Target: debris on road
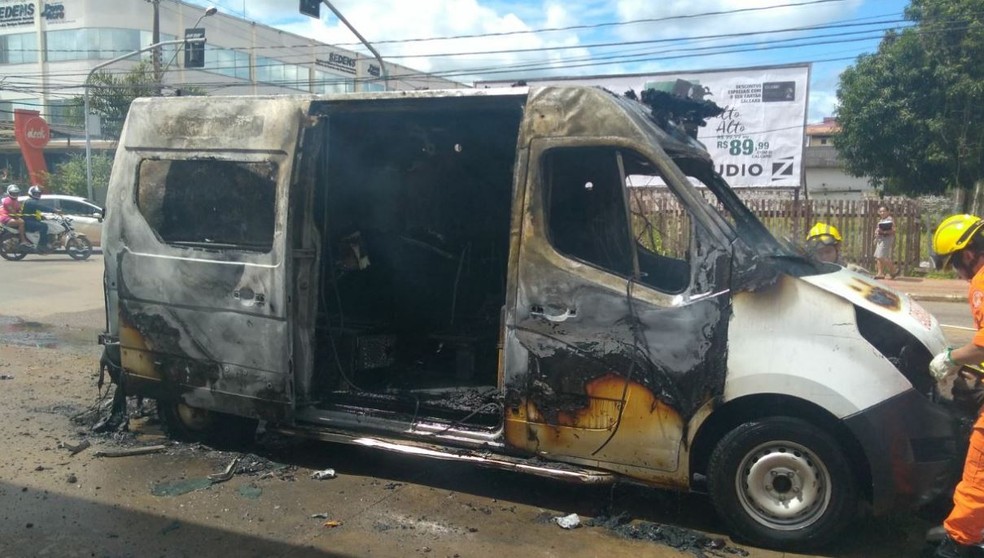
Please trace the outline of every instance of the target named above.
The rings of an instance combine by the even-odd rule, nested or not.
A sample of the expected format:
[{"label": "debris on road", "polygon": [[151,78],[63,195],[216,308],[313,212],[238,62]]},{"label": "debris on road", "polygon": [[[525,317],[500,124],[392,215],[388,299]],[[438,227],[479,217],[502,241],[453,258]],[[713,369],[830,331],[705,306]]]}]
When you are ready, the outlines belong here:
[{"label": "debris on road", "polygon": [[161,452],[166,450],[168,446],[162,445],[155,445],[118,450],[101,450],[94,453],[94,457],[108,457],[112,458],[119,457],[129,457]]},{"label": "debris on road", "polygon": [[165,497],[172,497],[181,495],[198,490],[205,489],[211,487],[212,482],[206,478],[196,478],[194,479],[187,479],[167,484],[156,484],[151,487],[151,492],[154,496]]},{"label": "debris on road", "polygon": [[328,519],[329,515],[326,511],[321,513],[316,513],[311,515],[310,518],[319,519]]},{"label": "debris on road", "polygon": [[625,538],[637,540],[646,540],[659,543],[683,552],[688,552],[697,558],[705,558],[709,554],[716,556],[726,555],[749,556],[749,552],[742,548],[728,545],[726,540],[721,538],[714,538],[690,529],[648,521],[633,522],[631,518],[624,514],[620,514],[613,516],[599,516],[584,522],[589,526],[604,527]]},{"label": "debris on road", "polygon": [[78,481],[77,477],[74,473],[70,473],[66,479],[67,483],[72,484],[76,484]]},{"label": "debris on road", "polygon": [[310,478],[318,480],[332,479],[336,477],[336,473],[334,469],[329,468],[320,471],[316,471],[311,474]]},{"label": "debris on road", "polygon": [[566,516],[553,517],[554,522],[558,524],[561,528],[566,529],[572,529],[577,528],[581,526],[580,518],[575,512]]},{"label": "debris on road", "polygon": [[237,465],[244,456],[241,454],[233,458],[232,460],[223,472],[208,475],[208,479],[213,483],[220,483],[228,481],[234,476]]},{"label": "debris on road", "polygon": [[323,523],[323,526],[327,528],[333,528],[341,526],[343,522],[339,520],[328,520]]},{"label": "debris on road", "polygon": [[68,449],[70,452],[70,456],[73,456],[90,447],[91,443],[87,440],[83,440],[83,441],[76,445],[68,444],[70,443],[60,442],[58,443],[58,447],[64,449]]},{"label": "debris on road", "polygon": [[0,380],[13,380],[14,378],[14,376],[5,374],[0,374]]}]

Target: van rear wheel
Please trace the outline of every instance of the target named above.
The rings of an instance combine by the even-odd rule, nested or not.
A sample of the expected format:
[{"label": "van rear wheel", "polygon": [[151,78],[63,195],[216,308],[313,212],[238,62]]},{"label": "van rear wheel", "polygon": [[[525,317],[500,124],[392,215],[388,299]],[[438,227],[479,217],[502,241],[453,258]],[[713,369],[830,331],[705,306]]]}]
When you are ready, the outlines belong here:
[{"label": "van rear wheel", "polygon": [[813,548],[824,545],[838,535],[853,520],[858,504],[856,482],[843,452],[831,437],[805,421],[789,417],[771,417],[742,424],[722,438],[714,450],[709,461],[708,482],[712,500],[718,513],[738,536],[758,545],[788,550]]},{"label": "van rear wheel", "polygon": [[235,446],[247,445],[253,441],[258,421],[253,419],[231,415],[189,406],[179,401],[158,401],[157,406],[159,415],[165,430],[169,437],[183,441],[202,442]]}]

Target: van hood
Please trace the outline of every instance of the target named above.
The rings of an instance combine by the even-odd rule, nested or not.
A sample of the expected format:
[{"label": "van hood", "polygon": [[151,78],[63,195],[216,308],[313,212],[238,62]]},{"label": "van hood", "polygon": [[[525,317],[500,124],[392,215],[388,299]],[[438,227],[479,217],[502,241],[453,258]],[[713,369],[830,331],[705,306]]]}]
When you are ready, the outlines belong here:
[{"label": "van hood", "polygon": [[801,277],[800,279],[880,316],[905,329],[926,345],[932,354],[942,351],[947,345],[944,335],[937,319],[907,294],[893,289],[865,275],[843,268],[837,272]]}]

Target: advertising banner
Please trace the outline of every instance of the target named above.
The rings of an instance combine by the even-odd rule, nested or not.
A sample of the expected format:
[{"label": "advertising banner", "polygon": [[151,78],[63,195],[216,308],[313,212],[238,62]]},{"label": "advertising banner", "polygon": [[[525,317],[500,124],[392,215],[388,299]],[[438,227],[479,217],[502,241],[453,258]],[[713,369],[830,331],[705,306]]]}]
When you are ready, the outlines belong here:
[{"label": "advertising banner", "polygon": [[[554,78],[525,80],[528,85],[598,85],[620,94],[630,89],[638,93],[649,88],[685,94],[697,85],[697,97],[714,102],[725,110],[721,115],[710,120],[698,133],[698,138],[708,149],[720,174],[734,187],[800,187],[802,183],[803,152],[810,65],[793,65],[711,71],[599,76],[580,78]],[[512,86],[512,82],[477,82],[476,87]]]}]

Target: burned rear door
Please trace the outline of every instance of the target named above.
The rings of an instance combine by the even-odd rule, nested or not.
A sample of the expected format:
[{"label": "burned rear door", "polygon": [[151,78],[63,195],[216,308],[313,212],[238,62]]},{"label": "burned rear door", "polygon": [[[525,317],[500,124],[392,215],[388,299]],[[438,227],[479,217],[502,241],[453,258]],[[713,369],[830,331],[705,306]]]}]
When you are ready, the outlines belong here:
[{"label": "burned rear door", "polygon": [[727,245],[710,236],[678,203],[674,212],[654,212],[636,203],[629,206],[629,174],[659,174],[659,168],[644,157],[625,147],[597,145],[571,146],[571,141],[533,140],[531,150],[518,266],[516,306],[506,332],[506,437],[510,445],[544,455],[623,470],[677,471],[687,422],[699,406],[722,392],[725,374],[727,324],[730,308],[726,280],[729,264]]},{"label": "burned rear door", "polygon": [[129,133],[122,160],[133,173],[128,186],[115,188],[109,200],[118,220],[110,224],[120,241],[106,253],[113,263],[107,266],[107,280],[118,293],[118,314],[121,360],[128,392],[179,401],[196,408],[276,420],[290,417],[292,405],[291,335],[288,287],[290,268],[287,204],[293,159],[302,113],[292,102],[236,100],[222,104],[165,104],[157,111],[138,111],[137,122],[148,129],[148,134]]}]

